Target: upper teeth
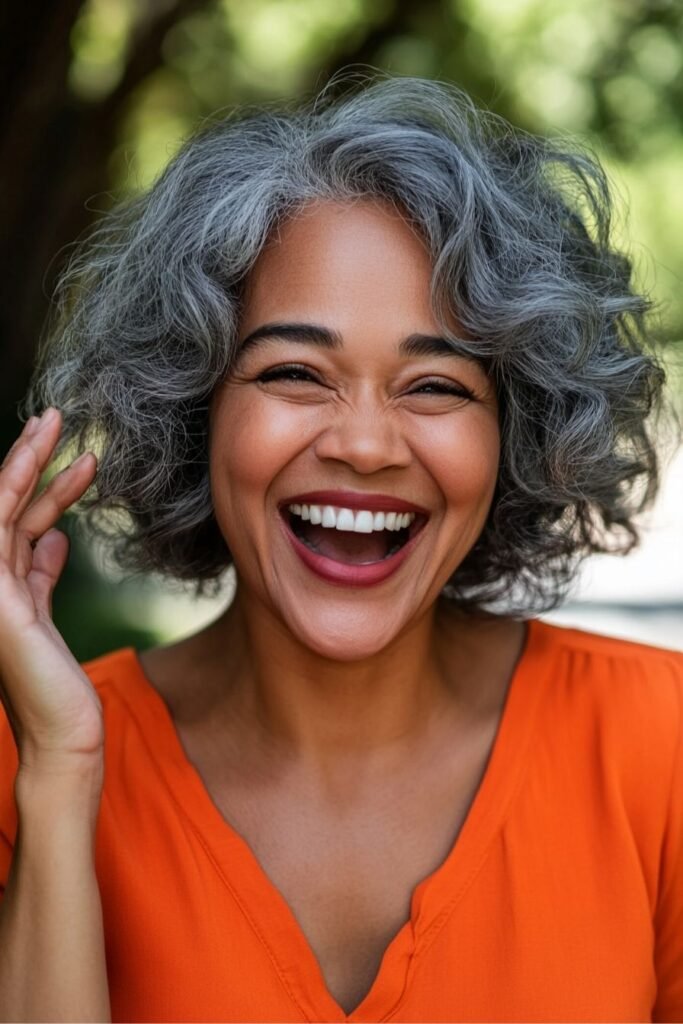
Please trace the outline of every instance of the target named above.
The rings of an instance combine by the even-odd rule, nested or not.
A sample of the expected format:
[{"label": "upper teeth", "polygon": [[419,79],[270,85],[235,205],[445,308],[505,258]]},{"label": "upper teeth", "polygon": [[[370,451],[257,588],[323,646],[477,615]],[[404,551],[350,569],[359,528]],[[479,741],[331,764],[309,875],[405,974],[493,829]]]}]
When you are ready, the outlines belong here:
[{"label": "upper teeth", "polygon": [[385,530],[397,531],[406,528],[415,518],[415,513],[377,512],[362,510],[357,511],[326,505],[302,504],[290,504],[287,509],[292,513],[299,516],[304,520],[309,520],[314,525],[345,531],[368,533]]}]

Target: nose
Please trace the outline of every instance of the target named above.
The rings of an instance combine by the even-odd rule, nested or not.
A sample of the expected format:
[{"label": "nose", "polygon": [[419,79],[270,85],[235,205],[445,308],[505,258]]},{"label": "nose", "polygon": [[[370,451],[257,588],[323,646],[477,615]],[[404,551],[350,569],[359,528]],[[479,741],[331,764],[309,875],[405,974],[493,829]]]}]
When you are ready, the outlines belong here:
[{"label": "nose", "polygon": [[315,453],[320,460],[332,460],[343,462],[359,474],[369,474],[387,468],[408,466],[411,460],[411,452],[402,425],[395,416],[376,399],[369,398],[361,403],[349,404],[335,410],[334,418],[318,436],[314,445]]}]

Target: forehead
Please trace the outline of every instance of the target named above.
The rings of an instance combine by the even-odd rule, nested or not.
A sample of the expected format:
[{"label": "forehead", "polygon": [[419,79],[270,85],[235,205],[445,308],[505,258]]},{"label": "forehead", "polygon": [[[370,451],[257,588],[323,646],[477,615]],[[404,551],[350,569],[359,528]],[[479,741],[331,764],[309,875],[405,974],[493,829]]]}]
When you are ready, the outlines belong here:
[{"label": "forehead", "polygon": [[349,203],[323,202],[311,204],[283,222],[260,255],[246,283],[241,331],[242,337],[263,321],[287,318],[322,320],[343,334],[361,320],[368,331],[380,326],[398,333],[436,327],[430,300],[431,258],[418,234],[393,206],[369,200],[357,200]]}]

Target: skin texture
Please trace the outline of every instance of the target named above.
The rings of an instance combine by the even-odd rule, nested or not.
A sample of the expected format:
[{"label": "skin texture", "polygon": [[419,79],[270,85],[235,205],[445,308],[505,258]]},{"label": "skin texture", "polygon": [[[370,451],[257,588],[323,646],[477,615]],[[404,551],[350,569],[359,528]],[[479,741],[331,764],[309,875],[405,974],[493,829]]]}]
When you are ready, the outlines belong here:
[{"label": "skin texture", "polygon": [[[484,524],[496,482],[500,444],[496,395],[480,364],[450,355],[399,357],[396,346],[411,333],[441,334],[430,307],[430,259],[420,239],[395,209],[362,200],[353,204],[317,203],[284,224],[254,266],[245,295],[240,340],[266,323],[309,323],[339,332],[344,345],[334,350],[277,338],[245,351],[215,396],[211,407],[210,466],[215,514],[234,559],[239,584],[231,607],[204,631],[172,646],[143,652],[143,667],[168,704],[184,748],[228,822],[245,838],[265,871],[286,899],[317,957],[331,993],[347,1012],[359,1004],[371,985],[386,945],[409,916],[411,892],[449,853],[481,781],[500,719],[509,681],[523,644],[523,624],[493,616],[463,617],[438,598],[442,587],[475,542]],[[279,521],[278,503],[297,492],[323,488],[385,493],[423,505],[431,514],[417,548],[393,576],[367,589],[334,586],[311,573],[292,551]],[[265,371],[295,362],[315,379],[258,380]],[[472,398],[424,389],[427,380],[469,388]]]}]

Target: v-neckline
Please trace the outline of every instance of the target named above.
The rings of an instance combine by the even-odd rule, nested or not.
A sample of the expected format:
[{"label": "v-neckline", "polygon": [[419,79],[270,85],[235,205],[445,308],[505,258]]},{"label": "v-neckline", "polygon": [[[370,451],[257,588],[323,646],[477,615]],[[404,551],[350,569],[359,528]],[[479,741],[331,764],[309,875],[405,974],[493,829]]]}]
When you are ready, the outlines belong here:
[{"label": "v-neckline", "polygon": [[513,670],[486,768],[461,828],[448,855],[434,871],[415,886],[411,897],[410,916],[386,947],[372,985],[360,1003],[347,1015],[329,992],[318,961],[285,897],[265,872],[248,843],[224,817],[212,799],[200,775],[187,756],[166,703],[148,679],[137,651],[132,646],[121,650],[133,671],[126,675],[136,686],[135,713],[155,740],[152,753],[163,752],[157,759],[158,769],[220,875],[266,949],[282,983],[308,1021],[386,1021],[397,1009],[416,963],[432,941],[482,867],[495,835],[500,830],[521,782],[528,744],[531,737],[551,627],[537,619],[528,620],[524,645]]}]

